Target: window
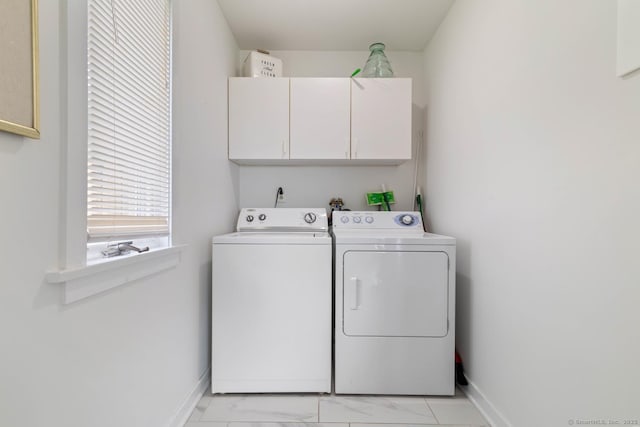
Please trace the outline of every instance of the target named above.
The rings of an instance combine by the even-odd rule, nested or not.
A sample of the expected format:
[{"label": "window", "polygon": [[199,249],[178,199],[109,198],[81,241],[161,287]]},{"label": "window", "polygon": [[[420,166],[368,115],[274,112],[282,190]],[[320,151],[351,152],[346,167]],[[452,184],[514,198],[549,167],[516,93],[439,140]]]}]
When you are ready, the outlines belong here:
[{"label": "window", "polygon": [[167,246],[170,230],[171,124],[170,45],[170,0],[89,0],[87,12],[87,106],[88,136],[87,159],[87,224],[88,242],[118,241],[161,236]]},{"label": "window", "polygon": [[[171,58],[171,0],[67,0],[61,3],[61,27],[66,30],[66,43],[62,43],[61,91],[60,108],[66,112],[66,121],[61,128],[65,182],[60,214],[62,238],[59,267],[46,273],[47,282],[64,285],[64,303],[70,303],[178,266],[185,245],[174,245],[170,237],[171,191],[171,89],[170,80]],[[149,246],[151,250],[142,256],[105,258],[102,251],[118,253],[128,245],[116,245],[116,252],[108,244],[132,240],[137,247]]]}]

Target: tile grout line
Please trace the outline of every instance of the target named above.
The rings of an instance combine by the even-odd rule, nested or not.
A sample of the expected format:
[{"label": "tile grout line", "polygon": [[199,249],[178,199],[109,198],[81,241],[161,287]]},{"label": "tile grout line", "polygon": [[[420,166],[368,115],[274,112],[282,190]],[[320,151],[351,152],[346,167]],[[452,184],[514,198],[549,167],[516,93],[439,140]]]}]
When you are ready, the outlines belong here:
[{"label": "tile grout line", "polygon": [[425,396],[424,401],[427,406],[427,407],[433,416],[433,417],[436,421],[436,424],[440,425],[441,424],[437,417],[436,416],[435,412],[431,407],[428,402],[426,397]]},{"label": "tile grout line", "polygon": [[[205,397],[204,394],[200,399],[196,405],[196,406],[190,415],[190,416],[187,420],[187,422],[191,421],[196,422],[200,422],[206,410],[211,402],[209,400],[209,404],[206,405],[200,413],[199,409],[199,405]],[[198,414],[197,415],[194,420],[190,420],[191,416],[193,416],[194,413]]]}]

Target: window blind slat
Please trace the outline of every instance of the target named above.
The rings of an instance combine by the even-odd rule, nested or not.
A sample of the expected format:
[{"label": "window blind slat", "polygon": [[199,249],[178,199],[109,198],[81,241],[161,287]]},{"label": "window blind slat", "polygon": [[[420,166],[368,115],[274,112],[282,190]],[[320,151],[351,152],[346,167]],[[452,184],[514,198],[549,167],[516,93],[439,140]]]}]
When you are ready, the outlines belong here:
[{"label": "window blind slat", "polygon": [[138,160],[121,160],[118,158],[109,157],[108,152],[107,154],[99,155],[93,152],[89,163],[92,170],[89,174],[96,172],[113,175],[116,172],[122,172],[127,173],[134,178],[137,176],[144,177],[156,181],[163,181],[169,173],[169,167],[155,168],[153,164],[149,162],[145,162]]},{"label": "window blind slat", "polygon": [[[161,124],[162,120],[157,120],[152,116],[142,116],[138,113],[132,111],[130,115],[124,115],[125,109],[121,109],[120,113],[115,113],[99,105],[93,105],[94,109],[90,115],[91,118],[97,121],[101,116],[107,123],[102,125],[109,129],[115,128],[112,122],[114,118],[118,120],[115,129],[122,129],[127,131],[132,130],[136,130],[141,127],[145,129],[138,130],[139,136],[147,135],[147,139],[152,139],[152,136],[165,136],[169,133],[169,128]],[[145,108],[142,105],[138,108]],[[96,122],[94,126],[99,125]]]},{"label": "window blind slat", "polygon": [[[167,163],[155,162],[146,159],[142,157],[130,159],[125,158],[127,152],[119,152],[115,154],[108,151],[103,153],[97,147],[90,152],[89,163],[98,167],[103,167],[108,170],[115,168],[125,169],[133,167],[142,169],[139,171],[143,174],[148,174],[159,178],[165,176],[169,170]],[[112,151],[112,146],[107,149]]]},{"label": "window blind slat", "polygon": [[89,237],[122,236],[145,234],[167,234],[169,230],[170,192],[170,0],[89,0],[88,17],[88,143],[87,220]]},{"label": "window blind slat", "polygon": [[[144,116],[153,121],[155,126],[159,126],[159,130],[166,130],[168,127],[164,110],[170,105],[161,98],[153,98],[152,96],[140,94],[140,96],[135,97],[136,88],[129,90],[125,87],[115,90],[103,88],[95,86],[90,86],[89,93],[93,98],[90,103],[92,108],[101,111],[114,113],[117,111],[125,112],[132,114],[141,115],[140,109],[150,109]],[[128,100],[119,99],[124,96],[129,96]]]},{"label": "window blind slat", "polygon": [[96,139],[96,144],[91,148],[90,152],[106,152],[107,155],[113,155],[117,157],[117,153],[121,153],[128,157],[133,155],[140,160],[146,160],[155,164],[160,168],[164,167],[168,167],[168,163],[169,153],[165,151],[155,150],[151,150],[148,145],[141,141],[136,144],[128,144],[121,132],[117,132],[116,138],[109,138],[108,130],[92,129],[89,136]]},{"label": "window blind slat", "polygon": [[[110,121],[115,117],[106,112],[96,111],[89,116],[93,122],[90,131],[95,132],[96,136],[101,135],[106,139],[125,139],[130,141],[130,143],[143,147],[145,151],[164,152],[168,151],[166,147],[158,147],[157,140],[152,137],[168,137],[169,131],[165,132],[157,129],[155,135],[150,135],[144,130],[153,130],[151,126],[145,126],[141,129],[137,129],[133,126],[137,123],[128,121],[118,124],[116,128]],[[128,131],[133,127],[129,134],[123,133]],[[133,133],[136,138],[131,138],[131,133]],[[115,116],[116,120],[121,117]]]},{"label": "window blind slat", "polygon": [[158,180],[156,176],[152,176],[136,175],[123,168],[120,169],[108,168],[96,164],[95,171],[91,173],[90,179],[96,179],[99,181],[95,183],[92,182],[88,184],[88,188],[106,187],[105,182],[109,182],[109,186],[113,188],[123,187],[134,188],[138,191],[142,191],[146,188],[152,189],[159,192],[170,193],[166,187],[169,181]]},{"label": "window blind slat", "polygon": [[[120,188],[116,191],[111,188],[107,188],[99,186],[91,186],[88,191],[90,200],[98,200],[94,197],[94,193],[99,193],[102,195],[107,195],[107,197],[110,193],[114,194],[110,197],[115,197],[116,195],[123,194],[125,195],[127,199],[133,199],[138,200],[140,195],[139,189],[134,189],[128,190]],[[156,201],[163,204],[166,193],[158,191],[152,193],[150,189],[145,189],[147,194],[145,196],[147,200]]]},{"label": "window blind slat", "polygon": [[120,195],[122,196],[124,201],[125,200],[132,197],[138,199],[146,198],[155,200],[159,200],[159,203],[164,203],[166,198],[169,193],[160,186],[153,186],[148,184],[142,183],[139,185],[121,184],[113,185],[109,182],[109,186],[105,186],[102,182],[98,182],[88,187],[88,194],[93,200],[98,199],[103,195],[107,196]]},{"label": "window blind slat", "polygon": [[[94,62],[94,66],[103,68],[94,70],[89,75],[89,89],[90,93],[100,93],[112,104],[130,102],[135,99],[139,102],[149,102],[146,107],[155,107],[156,104],[163,105],[168,105],[169,101],[166,96],[169,92],[166,87],[162,87],[158,85],[153,86],[147,85],[143,82],[136,83],[135,80],[144,79],[146,75],[137,75],[118,68],[109,70],[106,64],[101,64],[105,59],[97,58]],[[115,75],[119,80],[119,85],[113,88],[113,82],[107,79],[114,79],[108,74]]]},{"label": "window blind slat", "polygon": [[100,214],[89,218],[89,227],[93,229],[93,233],[94,237],[127,236],[132,236],[146,234],[153,234],[162,233],[169,229],[169,225],[167,219],[163,217],[145,216]]}]

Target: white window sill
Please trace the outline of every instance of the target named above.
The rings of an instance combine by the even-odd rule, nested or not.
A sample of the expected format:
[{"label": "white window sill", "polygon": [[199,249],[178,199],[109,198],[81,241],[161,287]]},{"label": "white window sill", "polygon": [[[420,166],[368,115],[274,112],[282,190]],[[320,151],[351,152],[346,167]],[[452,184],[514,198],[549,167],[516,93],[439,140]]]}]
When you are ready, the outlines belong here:
[{"label": "white window sill", "polygon": [[68,304],[126,284],[174,267],[179,264],[182,251],[187,245],[178,245],[142,253],[112,258],[106,261],[82,267],[47,272],[45,277],[48,283],[63,284],[65,292],[64,297],[64,303]]}]

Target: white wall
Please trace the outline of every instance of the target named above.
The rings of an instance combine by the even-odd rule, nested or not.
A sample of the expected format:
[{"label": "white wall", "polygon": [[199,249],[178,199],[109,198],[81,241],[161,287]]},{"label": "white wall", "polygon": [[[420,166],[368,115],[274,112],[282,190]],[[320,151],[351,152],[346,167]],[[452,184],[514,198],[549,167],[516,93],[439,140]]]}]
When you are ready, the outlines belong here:
[{"label": "white wall", "polygon": [[600,0],[482,1],[457,0],[426,51],[427,125],[426,173],[427,210],[435,231],[458,237],[458,346],[472,382],[503,417],[493,421],[519,426],[567,426],[570,420],[639,419],[640,335],[638,308],[640,301],[640,221],[640,77],[623,80],[616,77],[616,2]]},{"label": "white wall", "polygon": [[[404,210],[413,208],[413,188],[415,161],[409,161],[397,166],[303,166],[240,166],[240,207],[272,207],[275,200],[275,193],[278,187],[283,186],[285,193],[285,203],[282,207],[328,207],[329,200],[334,197],[342,197],[346,207],[353,209],[373,209],[366,207],[365,192],[378,191],[384,183],[388,189],[393,190],[397,204],[391,208]],[[363,67],[370,51],[346,51],[342,52],[312,51],[271,51],[272,55],[283,60],[284,75],[288,77],[348,77],[355,69]],[[422,130],[424,99],[423,83],[424,77],[422,54],[414,52],[386,52],[397,77],[411,77],[413,81],[413,150],[417,150],[419,138],[418,132]],[[238,58],[240,67],[248,52],[241,51]]]},{"label": "white wall", "polygon": [[65,141],[61,125],[67,117],[58,107],[64,95],[61,86],[60,39],[64,38],[59,2],[39,2],[42,104],[42,140],[36,141],[0,132],[0,338],[0,426],[163,426],[169,422],[209,366],[210,236],[233,229],[237,205],[237,170],[226,161],[226,77],[234,71],[238,50],[215,1],[199,0],[175,0],[174,153],[174,242],[188,245],[177,268],[65,307],[61,304],[63,288],[44,282],[44,272],[58,267],[61,233],[61,158]]},{"label": "white wall", "polygon": [[192,347],[197,350],[198,372],[202,372],[210,365],[211,317],[211,238],[215,235],[233,231],[237,216],[239,183],[237,167],[227,160],[227,78],[235,74],[237,45],[220,10],[217,2],[208,0],[174,0],[174,96],[173,100],[174,162],[174,238],[176,242],[189,242],[195,255],[192,264],[186,267],[193,276],[192,281],[197,284],[198,326],[193,330],[198,336]]}]

